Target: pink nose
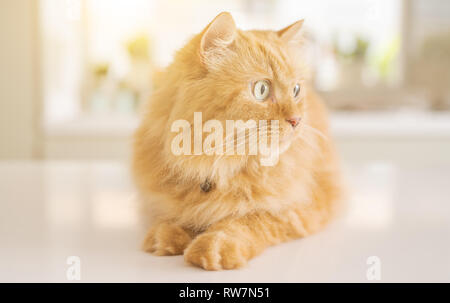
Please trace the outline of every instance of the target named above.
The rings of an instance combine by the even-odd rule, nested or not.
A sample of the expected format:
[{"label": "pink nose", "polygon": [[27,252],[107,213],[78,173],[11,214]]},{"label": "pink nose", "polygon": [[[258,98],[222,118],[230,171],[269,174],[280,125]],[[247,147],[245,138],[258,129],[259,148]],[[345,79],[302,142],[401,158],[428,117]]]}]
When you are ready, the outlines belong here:
[{"label": "pink nose", "polygon": [[293,117],[289,119],[286,119],[287,122],[291,124],[291,126],[295,128],[299,123],[300,122],[300,118],[298,117]]}]

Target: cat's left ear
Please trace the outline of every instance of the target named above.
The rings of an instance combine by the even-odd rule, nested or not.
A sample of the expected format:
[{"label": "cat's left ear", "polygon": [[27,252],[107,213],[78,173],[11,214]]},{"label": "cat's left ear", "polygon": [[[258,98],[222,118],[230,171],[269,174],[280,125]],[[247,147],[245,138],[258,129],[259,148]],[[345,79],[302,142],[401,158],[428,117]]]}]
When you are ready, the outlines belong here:
[{"label": "cat's left ear", "polygon": [[292,42],[298,42],[302,41],[303,31],[301,30],[304,22],[304,20],[302,19],[288,26],[277,32],[278,36],[284,41],[287,43]]},{"label": "cat's left ear", "polygon": [[231,44],[234,40],[237,31],[235,23],[233,18],[230,13],[226,12],[222,12],[217,16],[214,19],[205,29],[202,34],[200,46],[200,51],[202,55],[211,50],[218,47],[225,47]]}]

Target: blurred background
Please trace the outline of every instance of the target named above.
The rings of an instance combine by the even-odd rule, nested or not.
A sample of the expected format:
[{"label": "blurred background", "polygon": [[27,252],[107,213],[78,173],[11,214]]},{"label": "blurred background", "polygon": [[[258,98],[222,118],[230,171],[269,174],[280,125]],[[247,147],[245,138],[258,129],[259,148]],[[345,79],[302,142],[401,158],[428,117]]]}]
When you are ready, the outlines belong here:
[{"label": "blurred background", "polygon": [[[83,261],[83,281],[148,281],[317,282],[366,281],[367,256],[379,256],[383,263],[383,281],[450,281],[450,245],[447,240],[450,233],[450,61],[450,0],[81,0],[0,0],[0,262],[0,281],[66,281],[66,256],[79,256]],[[138,232],[134,190],[129,174],[132,134],[138,124],[141,106],[154,89],[152,77],[171,62],[174,53],[222,11],[230,11],[241,29],[280,29],[300,19],[305,18],[306,51],[312,73],[312,82],[331,110],[331,128],[341,155],[350,191],[349,207],[343,223],[318,235],[269,250],[237,275],[230,271],[212,276],[192,272],[180,258],[152,258],[136,249],[143,236]]]},{"label": "blurred background", "polygon": [[130,154],[130,135],[137,124],[139,109],[153,89],[152,76],[170,63],[174,53],[194,34],[202,30],[209,21],[221,11],[230,11],[241,29],[279,29],[299,19],[304,18],[313,83],[333,111],[333,130],[345,157],[352,160],[378,158],[386,160],[397,157],[401,161],[414,160],[428,150],[434,154],[442,151],[449,152],[450,124],[450,2],[443,0],[328,0],[306,1],[282,0],[195,0],[191,1],[171,0],[21,0],[1,2],[0,104],[0,158],[53,159],[126,159]]}]

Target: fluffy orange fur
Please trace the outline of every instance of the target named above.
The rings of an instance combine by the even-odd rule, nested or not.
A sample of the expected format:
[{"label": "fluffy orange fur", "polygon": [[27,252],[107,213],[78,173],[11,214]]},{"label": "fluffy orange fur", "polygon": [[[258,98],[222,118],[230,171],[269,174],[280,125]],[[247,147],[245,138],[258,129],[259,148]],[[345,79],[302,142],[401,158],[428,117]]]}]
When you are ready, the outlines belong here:
[{"label": "fluffy orange fur", "polygon": [[[161,75],[158,86],[146,108],[143,120],[135,135],[133,170],[135,180],[142,198],[143,211],[150,216],[151,227],[143,244],[143,250],[159,255],[183,255],[187,262],[208,270],[233,269],[245,265],[247,261],[270,245],[312,234],[328,222],[335,210],[340,191],[337,158],[329,135],[326,110],[321,101],[308,84],[307,73],[301,58],[301,20],[280,31],[242,31],[237,29],[230,13],[221,13],[202,32],[195,36],[177,53],[173,62]],[[181,118],[193,123],[193,112],[202,112],[204,122],[209,119],[226,120],[279,120],[282,153],[276,166],[261,166],[258,156],[241,155],[229,156],[208,155],[176,156],[171,152],[171,141],[175,135],[171,130],[171,123]],[[251,83],[266,78],[271,84],[271,98],[264,102],[257,102],[252,94]],[[302,94],[300,103],[293,99],[292,90],[296,83],[301,83]],[[295,116],[301,117],[300,125],[295,129],[285,120]],[[214,186],[210,192],[203,192],[200,187],[207,178]]]}]

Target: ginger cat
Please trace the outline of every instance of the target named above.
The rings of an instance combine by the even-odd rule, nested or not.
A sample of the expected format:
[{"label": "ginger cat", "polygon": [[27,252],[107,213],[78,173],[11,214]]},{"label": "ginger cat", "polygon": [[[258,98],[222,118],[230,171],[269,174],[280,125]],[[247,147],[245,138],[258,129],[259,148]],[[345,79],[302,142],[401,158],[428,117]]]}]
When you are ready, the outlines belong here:
[{"label": "ginger cat", "polygon": [[[242,31],[237,29],[230,13],[221,13],[199,34],[177,53],[173,62],[161,75],[158,86],[146,108],[143,120],[135,135],[133,167],[134,178],[142,198],[143,212],[151,217],[151,226],[143,244],[143,250],[159,255],[184,255],[186,262],[210,270],[233,269],[244,266],[247,261],[271,245],[306,236],[320,229],[332,217],[340,192],[337,158],[328,131],[326,111],[321,101],[308,84],[304,63],[301,58],[301,29],[303,21],[299,21],[279,31]],[[261,155],[226,155],[197,153],[190,146],[191,155],[175,155],[172,149],[175,134],[171,125],[180,118],[194,124],[194,112],[201,112],[203,121],[214,119],[224,122],[228,120],[269,120],[278,122],[278,130],[269,129],[269,140],[274,140],[275,133],[279,138],[279,159],[272,165],[261,165]]]}]

